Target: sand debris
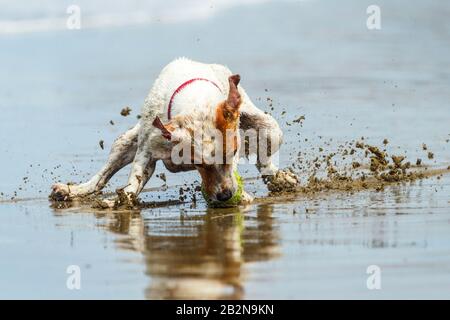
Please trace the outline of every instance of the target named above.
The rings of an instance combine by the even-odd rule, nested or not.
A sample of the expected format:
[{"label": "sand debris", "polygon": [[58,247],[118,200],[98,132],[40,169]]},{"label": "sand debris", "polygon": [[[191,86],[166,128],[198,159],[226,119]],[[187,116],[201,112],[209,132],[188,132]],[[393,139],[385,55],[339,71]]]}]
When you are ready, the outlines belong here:
[{"label": "sand debris", "polygon": [[300,123],[306,119],[304,115],[302,115],[296,119],[291,122],[295,123]]},{"label": "sand debris", "polygon": [[121,110],[120,114],[125,117],[129,115],[130,115],[130,114],[132,110],[130,107],[125,107]]},{"label": "sand debris", "polygon": [[[351,143],[346,143],[339,146],[342,152],[334,153],[321,157],[317,157],[310,161],[305,161],[299,152],[299,157],[293,167],[303,171],[308,168],[313,171],[304,184],[295,186],[288,184],[278,183],[276,188],[273,187],[269,188],[271,195],[278,195],[292,193],[312,194],[330,190],[348,191],[352,192],[367,189],[372,189],[378,191],[382,191],[386,185],[401,182],[409,182],[429,176],[432,171],[428,170],[420,170],[417,168],[422,167],[422,159],[417,159],[414,168],[404,155],[390,155],[385,151],[376,146],[364,143],[362,137],[361,140]],[[363,154],[366,163],[358,161],[354,158],[350,160],[350,165],[340,168],[335,164],[347,159],[345,157],[361,157]],[[326,168],[326,177],[320,177],[317,172],[322,168]],[[383,145],[387,145],[388,141],[384,138]],[[422,148],[427,148],[424,143]],[[360,152],[356,152],[359,148]]]}]

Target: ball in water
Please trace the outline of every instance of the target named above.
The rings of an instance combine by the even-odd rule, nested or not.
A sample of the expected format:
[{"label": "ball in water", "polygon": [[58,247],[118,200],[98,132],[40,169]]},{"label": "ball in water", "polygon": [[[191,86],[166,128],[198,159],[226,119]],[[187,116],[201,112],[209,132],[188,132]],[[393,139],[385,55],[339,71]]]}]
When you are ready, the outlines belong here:
[{"label": "ball in water", "polygon": [[243,188],[243,182],[241,177],[237,171],[233,171],[238,185],[238,189],[237,190],[231,198],[226,201],[211,201],[205,191],[203,186],[203,184],[201,189],[202,193],[203,196],[209,207],[217,208],[230,207],[238,206],[242,198]]}]

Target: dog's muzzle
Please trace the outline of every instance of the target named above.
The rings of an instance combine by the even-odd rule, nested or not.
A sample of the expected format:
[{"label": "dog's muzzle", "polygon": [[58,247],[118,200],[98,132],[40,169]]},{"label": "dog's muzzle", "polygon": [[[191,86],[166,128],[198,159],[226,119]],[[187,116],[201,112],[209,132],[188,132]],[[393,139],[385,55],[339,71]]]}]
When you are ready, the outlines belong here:
[{"label": "dog's muzzle", "polygon": [[243,192],[243,184],[242,179],[237,170],[234,173],[237,183],[238,187],[235,193],[233,195],[229,189],[227,189],[218,194],[217,195],[217,201],[210,200],[206,192],[204,187],[201,188],[202,194],[209,207],[217,208],[218,207],[234,207],[240,204]]}]

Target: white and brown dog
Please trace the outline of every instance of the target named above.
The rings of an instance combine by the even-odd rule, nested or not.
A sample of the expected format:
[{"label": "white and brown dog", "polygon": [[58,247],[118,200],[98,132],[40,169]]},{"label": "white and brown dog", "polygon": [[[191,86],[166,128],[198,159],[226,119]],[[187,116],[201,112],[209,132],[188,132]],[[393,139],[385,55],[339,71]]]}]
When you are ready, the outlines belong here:
[{"label": "white and brown dog", "polygon": [[[239,84],[240,79],[239,75],[232,75],[231,71],[223,65],[199,63],[185,58],[181,58],[173,61],[164,68],[157,79],[144,103],[139,123],[116,139],[113,145],[106,165],[86,183],[76,185],[66,184],[56,184],[52,186],[51,198],[55,200],[68,200],[100,192],[114,174],[126,165],[132,163],[131,171],[128,182],[122,193],[133,203],[152,175],[158,160],[162,160],[169,171],[174,172],[197,170],[200,174],[205,193],[209,201],[226,201],[231,198],[238,188],[235,172],[240,153],[241,130],[248,131],[263,132],[268,139],[261,139],[261,133],[256,140],[258,145],[253,151],[257,154],[256,166],[263,176],[274,176],[294,185],[298,182],[297,178],[291,173],[278,170],[270,156],[278,151],[282,138],[282,133],[276,120],[256,107]],[[178,159],[180,155],[180,145],[189,146],[191,152],[181,152],[182,160]],[[225,161],[206,161],[205,154],[211,155],[216,160],[221,158]],[[253,198],[244,192],[242,198],[243,202],[250,202]],[[110,207],[114,206],[114,198],[103,202]],[[267,150],[260,151],[263,140]],[[247,157],[251,148],[247,148],[244,153]],[[224,138],[217,139],[218,131]]]}]

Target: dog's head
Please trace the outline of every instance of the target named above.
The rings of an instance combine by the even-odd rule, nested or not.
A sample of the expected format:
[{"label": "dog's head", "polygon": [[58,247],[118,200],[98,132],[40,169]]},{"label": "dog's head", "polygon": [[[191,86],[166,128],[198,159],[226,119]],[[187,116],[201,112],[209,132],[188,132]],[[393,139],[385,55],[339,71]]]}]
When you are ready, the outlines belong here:
[{"label": "dog's head", "polygon": [[238,184],[234,173],[239,155],[240,140],[238,131],[241,99],[237,86],[240,80],[240,75],[231,75],[229,79],[229,91],[227,99],[209,106],[206,113],[174,117],[168,124],[163,124],[158,117],[152,124],[160,129],[162,136],[172,144],[171,161],[176,164],[183,163],[194,164],[202,179],[203,189],[209,201],[227,201],[238,191]]}]

